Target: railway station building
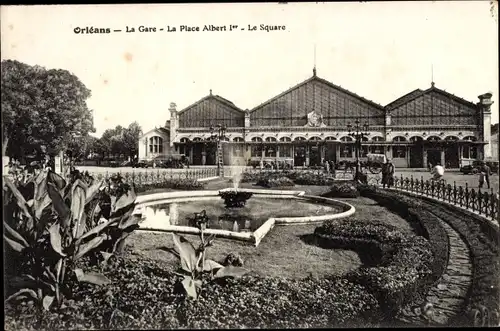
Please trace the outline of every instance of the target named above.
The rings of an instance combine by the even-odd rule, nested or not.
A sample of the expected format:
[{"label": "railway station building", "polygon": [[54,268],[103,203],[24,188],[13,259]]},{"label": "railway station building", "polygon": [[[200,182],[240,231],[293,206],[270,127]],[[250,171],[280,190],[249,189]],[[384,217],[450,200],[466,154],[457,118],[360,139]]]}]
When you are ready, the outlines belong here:
[{"label": "railway station building", "polygon": [[248,165],[263,162],[289,163],[295,166],[310,166],[319,165],[323,159],[338,162],[355,160],[354,140],[349,134],[348,126],[357,120],[362,124],[368,124],[368,134],[362,143],[360,154],[362,160],[370,153],[384,154],[392,160],[396,167],[409,168],[422,168],[439,163],[448,168],[458,168],[475,160],[487,159],[492,157],[491,134],[491,117],[492,93],[479,94],[477,103],[469,101],[438,88],[433,82],[429,88],[413,90],[384,106],[369,100],[319,77],[313,68],[313,76],[251,109],[241,109],[228,99],[211,93],[183,109],[178,109],[175,103],[169,103],[170,119],[164,127],[149,131],[139,140],[139,159],[144,160],[168,158],[169,154],[185,154],[193,165],[214,165],[216,161],[216,144],[208,140],[211,135],[210,127],[220,125],[226,127],[225,136],[222,142],[224,164]]}]

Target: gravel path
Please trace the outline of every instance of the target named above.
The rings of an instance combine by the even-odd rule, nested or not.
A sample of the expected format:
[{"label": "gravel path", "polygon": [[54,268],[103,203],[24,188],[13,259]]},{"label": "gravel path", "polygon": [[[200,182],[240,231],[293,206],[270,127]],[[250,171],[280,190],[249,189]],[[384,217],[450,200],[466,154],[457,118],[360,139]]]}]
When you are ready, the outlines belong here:
[{"label": "gravel path", "polygon": [[[442,326],[447,325],[451,318],[463,313],[464,309],[465,301],[468,291],[472,284],[472,262],[470,256],[470,251],[467,244],[463,241],[458,233],[442,219],[438,218],[438,220],[447,233],[449,240],[449,258],[447,267],[439,282],[427,294],[426,301],[432,304],[433,306],[430,324]],[[420,307],[415,307],[403,311],[400,321],[414,325],[420,325],[428,323],[422,315]]]}]

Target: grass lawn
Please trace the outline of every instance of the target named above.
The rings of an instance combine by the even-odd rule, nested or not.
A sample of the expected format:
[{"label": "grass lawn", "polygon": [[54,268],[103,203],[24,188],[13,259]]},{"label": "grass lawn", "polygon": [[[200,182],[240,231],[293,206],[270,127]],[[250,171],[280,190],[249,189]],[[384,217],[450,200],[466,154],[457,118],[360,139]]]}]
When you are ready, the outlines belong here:
[{"label": "grass lawn", "polygon": [[[265,276],[293,278],[302,278],[310,275],[318,277],[322,277],[330,274],[341,274],[358,267],[362,264],[358,255],[354,251],[339,249],[324,249],[307,242],[317,225],[291,225],[287,226],[277,226],[268,233],[257,248],[250,244],[226,239],[218,238],[208,250],[208,257],[221,263],[229,253],[238,253],[245,262],[245,267],[255,273]],[[127,246],[132,259],[146,257],[160,261],[172,268],[176,268],[178,264],[177,258],[165,250],[174,246],[171,234],[167,233],[151,233],[138,230],[127,239]],[[398,227],[401,231],[412,232],[410,225],[406,220],[380,206],[374,201],[364,197],[349,199],[337,199],[355,205],[356,212],[353,218],[362,220],[383,222]],[[320,195],[328,191],[328,187],[322,186],[297,186],[285,188],[291,190],[303,190],[309,194]],[[206,189],[216,190],[227,187],[231,184],[226,180],[215,180],[207,183]],[[199,240],[197,236],[188,235],[184,236],[197,246]],[[239,187],[248,188],[256,188],[251,183],[244,183]],[[283,208],[290,208],[290,204],[286,203]]]}]

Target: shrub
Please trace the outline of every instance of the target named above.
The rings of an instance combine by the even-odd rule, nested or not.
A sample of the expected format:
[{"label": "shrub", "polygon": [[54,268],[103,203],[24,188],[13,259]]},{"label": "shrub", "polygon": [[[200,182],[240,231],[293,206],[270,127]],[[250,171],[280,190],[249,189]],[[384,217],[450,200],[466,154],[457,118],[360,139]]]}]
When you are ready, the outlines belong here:
[{"label": "shrub", "polygon": [[286,177],[280,177],[276,178],[268,178],[259,180],[256,184],[256,185],[269,188],[278,187],[286,187],[295,186],[294,182],[290,179]]},{"label": "shrub", "polygon": [[342,184],[336,184],[331,186],[330,192],[329,192],[324,195],[330,197],[347,198],[354,198],[359,197],[360,194],[358,190],[354,184],[350,183],[346,183]]},{"label": "shrub", "polygon": [[221,283],[213,283],[207,287],[196,302],[184,302],[180,309],[180,314],[183,318],[182,323],[189,328],[304,328],[318,327],[346,326],[350,323],[360,322],[362,316],[377,310],[377,302],[373,296],[368,293],[364,287],[340,278],[324,279],[319,280],[311,278],[300,280],[293,280],[277,278],[246,277],[239,279],[230,279]]},{"label": "shrub", "polygon": [[[94,227],[86,226],[86,205],[93,200],[103,183],[97,182],[88,187],[78,176],[70,176],[71,182],[50,171],[42,170],[19,189],[10,179],[5,176],[4,203],[6,211],[4,219],[5,240],[9,259],[16,262],[7,271],[9,296],[6,301],[22,299],[34,300],[38,307],[48,310],[54,306],[60,309],[65,295],[69,290],[67,280],[74,276],[79,281],[102,285],[109,281],[100,274],[85,274],[81,269],[75,268],[76,261],[89,254],[100,250],[107,244],[112,247],[115,240],[120,240],[122,237],[112,238],[108,230],[113,227],[119,228],[118,234],[124,234],[126,229],[137,227],[138,220],[129,218],[135,205],[135,195],[133,191],[123,194],[119,198],[112,201],[109,219]],[[110,252],[105,252],[102,257],[109,258]]]},{"label": "shrub", "polygon": [[[328,221],[316,229],[314,233],[335,244],[339,244],[343,247],[348,246],[353,249],[361,250],[365,252],[381,253],[380,264],[374,267],[366,267],[350,272],[346,276],[349,280],[366,286],[375,296],[379,301],[384,313],[392,315],[396,313],[407,303],[412,301],[420,285],[430,275],[430,266],[433,260],[430,244],[423,237],[410,235],[402,233],[394,227],[377,222],[354,220],[339,221]],[[378,246],[378,250],[373,249]]]},{"label": "shrub", "polygon": [[204,188],[204,184],[196,179],[192,178],[175,178],[173,179],[169,179],[154,183],[146,184],[134,184],[134,188],[135,192],[140,193],[146,192],[155,189],[165,189],[188,190],[199,190]]}]

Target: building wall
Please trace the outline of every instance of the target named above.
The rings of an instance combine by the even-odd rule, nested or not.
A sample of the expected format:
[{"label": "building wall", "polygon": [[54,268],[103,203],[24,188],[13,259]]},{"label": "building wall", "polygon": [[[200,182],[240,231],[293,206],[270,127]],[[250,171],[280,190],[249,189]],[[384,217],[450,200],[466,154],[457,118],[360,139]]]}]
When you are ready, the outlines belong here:
[{"label": "building wall", "polygon": [[[139,139],[139,153],[138,157],[140,161],[151,160],[157,158],[168,158],[171,154],[176,152],[170,146],[170,135],[168,131],[159,129],[148,132]],[[155,152],[153,147],[152,153],[149,144],[150,146],[150,138],[158,137],[162,139],[162,152]]]}]

